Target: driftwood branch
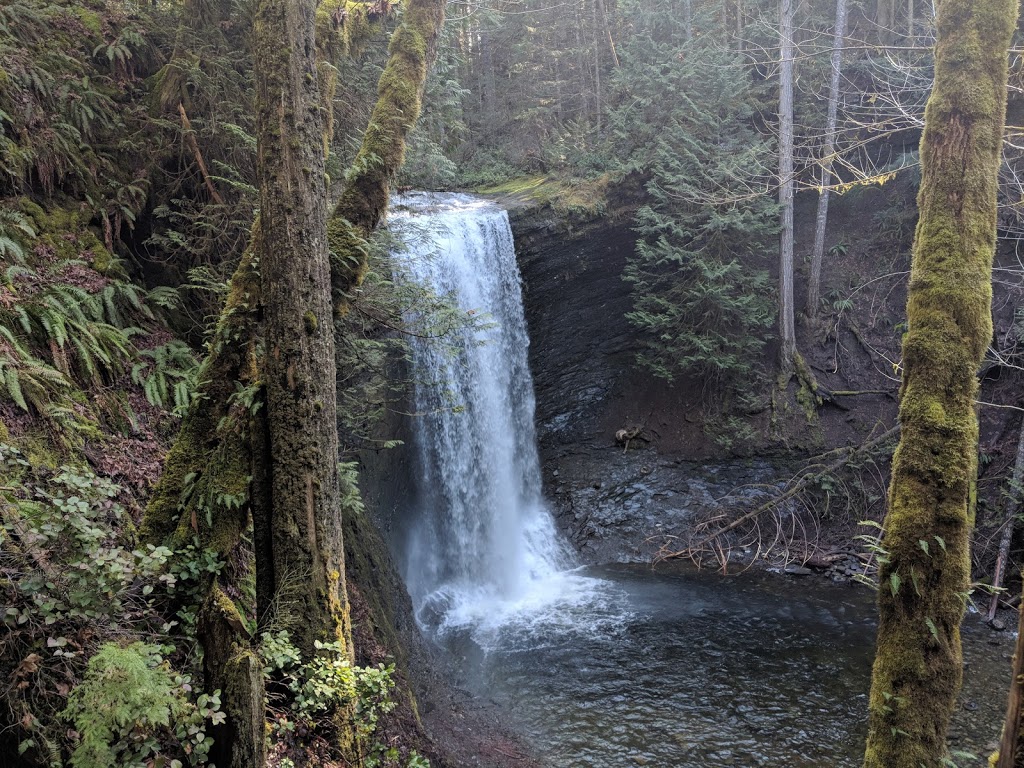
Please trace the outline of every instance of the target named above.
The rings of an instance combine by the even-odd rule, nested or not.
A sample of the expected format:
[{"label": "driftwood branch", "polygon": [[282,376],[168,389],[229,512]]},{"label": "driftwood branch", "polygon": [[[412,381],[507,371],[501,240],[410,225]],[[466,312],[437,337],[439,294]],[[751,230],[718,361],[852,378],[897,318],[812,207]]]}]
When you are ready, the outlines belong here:
[{"label": "driftwood branch", "polygon": [[857,457],[873,449],[898,433],[899,426],[890,429],[860,445],[847,449],[839,449],[830,452],[821,457],[842,454],[839,458],[813,472],[808,472],[801,478],[792,484],[783,492],[721,527],[698,542],[680,550],[658,554],[656,562],[684,557],[693,557],[704,548],[720,539],[724,535],[757,518],[796,496],[821,477],[839,470]]},{"label": "driftwood branch", "polygon": [[222,205],[224,201],[214,185],[207,168],[202,154],[195,137],[195,134],[183,104],[179,101],[178,110],[182,121],[183,131],[183,135],[187,144],[192,151],[206,186],[214,202]]}]

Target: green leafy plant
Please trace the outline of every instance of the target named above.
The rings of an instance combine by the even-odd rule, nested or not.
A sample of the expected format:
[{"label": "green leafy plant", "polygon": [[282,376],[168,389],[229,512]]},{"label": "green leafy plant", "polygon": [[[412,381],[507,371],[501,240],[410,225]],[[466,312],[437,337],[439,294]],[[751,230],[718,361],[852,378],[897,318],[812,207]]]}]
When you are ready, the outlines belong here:
[{"label": "green leafy plant", "polygon": [[164,765],[173,768],[204,765],[212,743],[205,731],[207,725],[223,722],[226,716],[220,710],[219,692],[200,695],[193,701],[190,677],[175,673],[164,659],[158,646],[135,641],[124,647],[108,642],[90,659],[83,681],[71,692],[63,717],[71,723],[80,736],[69,761],[72,768],[111,768],[115,766]]},{"label": "green leafy plant", "polygon": [[171,341],[166,344],[139,352],[140,361],[133,366],[131,373],[132,380],[141,386],[148,401],[153,405],[171,410],[175,415],[183,416],[189,405],[196,387],[199,364],[188,345],[180,341]]},{"label": "green leafy plant", "polygon": [[[57,625],[71,632],[69,625],[85,621],[104,621],[116,627],[130,614],[130,603],[137,611],[158,580],[165,579],[164,568],[172,552],[164,547],[128,548],[117,529],[130,527],[130,517],[117,499],[121,489],[112,482],[83,469],[63,467],[53,473],[40,475],[21,497],[10,495],[4,502],[4,515],[0,533],[9,547],[46,565],[32,569],[10,585],[17,597],[5,607],[4,623],[15,627],[30,624],[45,626]],[[30,463],[17,448],[0,443],[0,468],[5,476],[29,478]]]},{"label": "green leafy plant", "polygon": [[[330,728],[329,718],[339,712],[350,713],[354,727],[361,763],[371,768],[401,765],[398,752],[373,740],[381,716],[393,710],[395,706],[392,696],[394,666],[355,667],[349,662],[345,648],[341,642],[315,643],[316,655],[305,661],[285,630],[261,634],[261,649],[271,690],[276,686],[287,691],[287,696],[270,697],[274,730],[280,735],[294,732],[300,723],[307,729]],[[407,768],[427,768],[430,763],[414,752],[408,756]]]},{"label": "green leafy plant", "polygon": [[25,216],[19,212],[12,209],[0,206],[0,260],[15,262],[19,264],[24,264],[25,260],[24,239],[35,237],[35,231]]}]

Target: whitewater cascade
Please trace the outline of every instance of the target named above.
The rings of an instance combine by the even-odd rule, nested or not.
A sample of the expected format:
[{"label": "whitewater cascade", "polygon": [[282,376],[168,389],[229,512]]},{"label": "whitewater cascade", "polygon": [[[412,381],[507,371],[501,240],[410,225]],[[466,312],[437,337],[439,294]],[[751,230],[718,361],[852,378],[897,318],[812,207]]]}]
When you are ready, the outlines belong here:
[{"label": "whitewater cascade", "polygon": [[521,284],[507,212],[490,202],[467,195],[419,193],[397,197],[391,213],[391,226],[405,238],[408,250],[401,257],[405,277],[452,299],[460,309],[482,322],[459,329],[443,343],[428,339],[413,339],[416,417],[414,424],[418,464],[416,513],[407,544],[406,580],[421,626],[440,632],[459,627],[492,631],[514,621],[520,628],[593,596],[597,581],[574,573],[574,558],[557,533],[541,493],[541,476],[535,440],[533,386],[527,358],[529,342],[521,298]]}]

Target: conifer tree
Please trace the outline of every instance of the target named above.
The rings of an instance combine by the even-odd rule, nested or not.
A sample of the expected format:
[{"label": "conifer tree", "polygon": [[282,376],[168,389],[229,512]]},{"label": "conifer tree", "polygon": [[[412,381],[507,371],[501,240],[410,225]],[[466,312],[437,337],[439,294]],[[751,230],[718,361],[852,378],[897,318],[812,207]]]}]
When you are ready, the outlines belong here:
[{"label": "conifer tree", "polygon": [[[619,46],[622,63],[613,80],[618,105],[608,116],[622,170],[645,175],[648,201],[636,214],[637,250],[626,266],[625,279],[632,284],[633,309],[627,317],[646,334],[640,361],[656,375],[669,379],[681,374],[703,376],[722,393],[751,373],[774,316],[767,273],[750,265],[766,249],[777,230],[778,208],[765,192],[770,183],[771,147],[751,124],[763,104],[763,94],[751,81],[738,55],[723,43],[729,32],[709,13],[697,19],[707,32],[700,37],[686,39],[685,24],[670,1],[651,4],[624,3],[621,9],[632,21]],[[721,125],[734,126],[726,135]]]}]

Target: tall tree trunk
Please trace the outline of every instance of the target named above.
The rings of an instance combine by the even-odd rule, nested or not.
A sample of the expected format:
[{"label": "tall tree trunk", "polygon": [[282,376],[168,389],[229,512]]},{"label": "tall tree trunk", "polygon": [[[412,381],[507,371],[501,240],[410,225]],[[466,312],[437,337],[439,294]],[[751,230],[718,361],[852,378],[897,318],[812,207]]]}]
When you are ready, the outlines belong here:
[{"label": "tall tree trunk", "polygon": [[592,31],[593,53],[594,80],[595,96],[595,120],[597,137],[601,137],[602,129],[601,82],[601,75],[600,46],[598,42],[598,35],[597,0],[593,0],[592,5]]},{"label": "tall tree trunk", "polygon": [[604,0],[597,0],[598,11],[600,15],[612,58],[613,65],[617,68],[620,64],[614,39],[609,22]]},{"label": "tall tree trunk", "polygon": [[794,299],[794,221],[793,217],[794,171],[793,153],[794,149],[793,100],[794,58],[793,33],[794,15],[793,8],[794,0],[780,0],[780,33],[779,168],[779,200],[781,213],[779,292],[780,367],[784,375],[793,370],[796,353]]},{"label": "tall tree trunk", "polygon": [[[1005,567],[1008,560],[1015,527],[1015,522],[1020,508],[1022,483],[1024,483],[1024,423],[1022,423],[1018,439],[1017,451],[1008,494],[1006,500],[1005,518],[992,583],[994,588],[999,589],[1002,585]],[[1000,594],[996,591],[992,596],[987,619],[993,621],[998,605]]]},{"label": "tall tree trunk", "polygon": [[265,328],[264,372],[270,460],[270,514],[271,563],[258,563],[260,571],[271,569],[260,612],[274,610],[274,624],[289,630],[304,659],[315,656],[314,642],[343,641],[351,656],[350,628],[344,577],[343,546],[339,502],[334,335],[326,229],[327,207],[323,142],[324,124],[318,85],[315,39],[316,0],[260,0],[254,32],[260,225],[253,246],[260,272]]},{"label": "tall tree trunk", "polygon": [[832,179],[833,155],[835,150],[837,117],[841,71],[842,50],[844,43],[847,12],[847,0],[837,0],[834,39],[831,60],[831,76],[822,167],[822,184],[817,207],[815,235],[811,261],[805,312],[808,317],[815,318],[819,310],[821,277],[830,193],[829,189]]},{"label": "tall tree trunk", "polygon": [[736,22],[735,27],[737,43],[737,51],[741,53],[744,51],[744,9],[743,0],[736,0]]},{"label": "tall tree trunk", "polygon": [[933,90],[927,106],[921,148],[922,179],[918,200],[920,215],[915,238],[907,310],[908,331],[904,339],[900,411],[901,439],[893,460],[889,510],[882,545],[888,553],[880,570],[878,641],[871,688],[865,768],[939,768],[946,755],[946,735],[962,679],[961,621],[970,580],[969,536],[972,526],[977,463],[978,425],[975,409],[977,371],[991,337],[991,271],[996,235],[996,191],[1007,91],[1007,52],[1017,13],[1016,0],[939,0]]},{"label": "tall tree trunk", "polygon": [[883,43],[887,43],[892,42],[895,23],[895,0],[876,0],[876,4],[875,23],[877,27],[878,39]]}]

